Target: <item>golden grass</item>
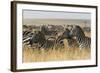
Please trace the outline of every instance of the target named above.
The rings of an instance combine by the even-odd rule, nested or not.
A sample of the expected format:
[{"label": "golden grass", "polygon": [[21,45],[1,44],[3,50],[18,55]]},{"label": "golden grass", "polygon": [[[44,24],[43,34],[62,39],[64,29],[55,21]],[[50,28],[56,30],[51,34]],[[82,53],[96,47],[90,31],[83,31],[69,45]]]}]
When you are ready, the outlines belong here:
[{"label": "golden grass", "polygon": [[57,48],[59,49],[52,48],[54,49],[48,48],[48,50],[41,49],[43,50],[35,49],[31,49],[33,48],[26,46],[28,47],[24,47],[23,50],[23,62],[38,62],[53,61],[57,61],[61,60],[59,61],[64,60],[81,60],[90,59],[91,57],[91,53],[90,49],[85,49],[81,50],[78,48],[65,48],[67,47],[63,48]]}]

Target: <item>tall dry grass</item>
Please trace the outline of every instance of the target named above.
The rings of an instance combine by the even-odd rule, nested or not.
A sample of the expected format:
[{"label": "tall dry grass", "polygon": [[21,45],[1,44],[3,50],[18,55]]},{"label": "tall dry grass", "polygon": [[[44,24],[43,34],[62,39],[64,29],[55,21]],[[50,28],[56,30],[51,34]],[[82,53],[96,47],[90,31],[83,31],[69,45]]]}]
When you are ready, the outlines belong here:
[{"label": "tall dry grass", "polygon": [[59,48],[55,49],[57,48],[50,49],[52,48],[48,48],[48,50],[42,49],[41,50],[36,48],[37,49],[33,49],[30,47],[26,46],[25,48],[24,46],[23,53],[23,62],[41,62],[50,61],[54,61],[69,60],[81,60],[90,59],[91,57],[91,53],[90,55],[91,51],[91,50],[87,48],[88,49],[84,49],[80,50],[79,48],[66,48],[68,47],[63,48]]}]

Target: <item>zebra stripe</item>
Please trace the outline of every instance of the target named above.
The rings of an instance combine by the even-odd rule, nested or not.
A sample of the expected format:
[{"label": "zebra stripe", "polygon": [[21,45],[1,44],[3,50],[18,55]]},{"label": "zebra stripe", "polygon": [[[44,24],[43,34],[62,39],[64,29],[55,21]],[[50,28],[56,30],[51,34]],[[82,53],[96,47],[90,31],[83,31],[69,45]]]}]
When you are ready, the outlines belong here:
[{"label": "zebra stripe", "polygon": [[70,34],[71,35],[74,37],[75,37],[80,49],[85,48],[91,48],[91,38],[86,36],[85,35],[83,31],[80,26],[76,25],[73,25],[73,29],[72,27]]},{"label": "zebra stripe", "polygon": [[32,38],[34,34],[31,32],[27,31],[23,31],[23,44],[25,44],[30,45],[30,41]]}]

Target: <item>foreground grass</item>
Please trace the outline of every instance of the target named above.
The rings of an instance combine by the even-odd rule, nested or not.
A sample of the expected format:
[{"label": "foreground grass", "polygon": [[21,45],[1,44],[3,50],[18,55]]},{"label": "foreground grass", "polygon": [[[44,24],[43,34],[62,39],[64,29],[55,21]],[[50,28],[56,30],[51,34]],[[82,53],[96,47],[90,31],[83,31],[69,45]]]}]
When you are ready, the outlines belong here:
[{"label": "foreground grass", "polygon": [[59,61],[64,60],[62,61],[67,60],[81,60],[90,59],[91,57],[91,53],[90,49],[85,49],[81,50],[78,48],[65,48],[67,47],[63,48],[57,48],[59,49],[52,48],[54,49],[48,48],[48,50],[41,49],[43,50],[37,49],[33,49],[30,47],[26,46],[24,47],[23,48],[23,62],[38,62],[53,61]]}]

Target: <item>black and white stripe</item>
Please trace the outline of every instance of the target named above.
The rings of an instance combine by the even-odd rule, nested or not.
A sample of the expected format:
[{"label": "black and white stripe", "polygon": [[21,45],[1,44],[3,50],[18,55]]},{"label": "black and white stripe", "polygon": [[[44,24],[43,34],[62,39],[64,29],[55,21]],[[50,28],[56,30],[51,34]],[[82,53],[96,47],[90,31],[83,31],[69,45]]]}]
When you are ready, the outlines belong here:
[{"label": "black and white stripe", "polygon": [[76,40],[78,44],[80,49],[85,48],[91,48],[91,38],[86,36],[85,36],[84,32],[81,28],[81,27],[77,25],[73,25],[73,26],[70,33],[71,36],[75,37]]},{"label": "black and white stripe", "polygon": [[28,45],[30,45],[33,49],[33,47],[36,48],[53,48],[55,43],[55,38],[51,37],[46,38],[46,36],[44,35],[45,34],[40,31],[37,31],[34,33],[31,32],[29,33],[25,36],[23,38],[23,44]]},{"label": "black and white stripe", "polygon": [[26,31],[24,32],[23,33],[23,44],[26,45],[30,45],[30,40],[33,38],[34,34],[32,32]]}]

